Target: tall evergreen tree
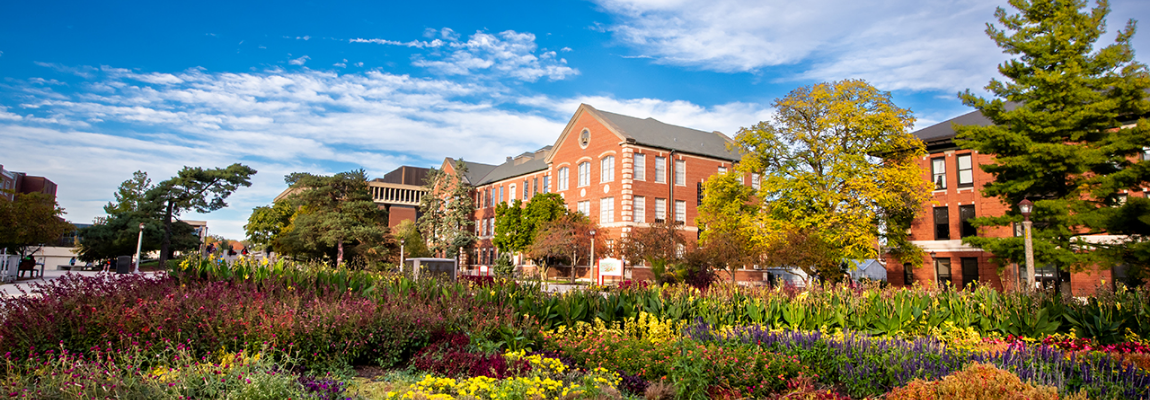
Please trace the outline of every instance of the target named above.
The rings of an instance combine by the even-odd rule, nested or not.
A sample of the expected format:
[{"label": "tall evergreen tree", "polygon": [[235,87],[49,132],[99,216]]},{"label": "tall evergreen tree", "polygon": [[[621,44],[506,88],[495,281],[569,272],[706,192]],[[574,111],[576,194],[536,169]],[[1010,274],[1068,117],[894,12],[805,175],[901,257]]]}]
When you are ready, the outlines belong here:
[{"label": "tall evergreen tree", "polygon": [[[1094,45],[1106,31],[1105,18],[1110,9],[1104,0],[1088,11],[1084,0],[1010,0],[1017,14],[999,8],[995,15],[1002,28],[989,24],[986,32],[1012,59],[997,67],[1005,80],[992,79],[986,88],[995,98],[986,100],[968,90],[958,95],[966,105],[976,108],[995,124],[988,126],[957,126],[957,145],[995,156],[995,162],[979,166],[995,178],[981,189],[984,196],[997,197],[1012,208],[1004,216],[975,218],[972,223],[979,227],[1006,226],[1023,220],[1016,205],[1026,197],[1036,204],[1032,216],[1036,264],[1053,265],[1064,271],[1096,263],[1105,252],[1088,251],[1108,244],[1088,243],[1084,236],[1111,232],[1114,206],[1121,206],[1121,190],[1143,186],[1150,176],[1150,162],[1142,162],[1144,148],[1150,147],[1150,126],[1144,118],[1150,110],[1146,92],[1150,82],[1145,65],[1135,61],[1130,41],[1136,29],[1132,19],[1118,32],[1114,43],[1096,50]],[[964,238],[964,243],[990,251],[1001,259],[1018,262],[1024,258],[1021,238],[994,238],[977,236]],[[1142,240],[1136,235],[1129,237],[1134,242]],[[1122,248],[1132,242],[1113,244]]]},{"label": "tall evergreen tree", "polygon": [[325,249],[335,249],[334,257],[336,266],[343,265],[347,247],[355,246],[353,254],[365,261],[380,261],[391,258],[392,239],[387,226],[387,213],[374,203],[369,191],[366,172],[361,170],[338,173],[332,176],[323,176],[306,173],[292,173],[284,179],[292,187],[300,191],[288,198],[298,211],[292,216],[290,225],[283,230],[288,231],[286,242],[295,244],[294,249],[302,248],[314,252],[323,253]]},{"label": "tall evergreen tree", "polygon": [[238,162],[225,168],[204,169],[199,167],[185,167],[174,177],[159,183],[148,191],[146,201],[162,205],[163,238],[160,247],[159,265],[165,269],[167,260],[172,252],[173,218],[184,212],[193,210],[202,213],[218,210],[227,206],[225,201],[239,186],[250,187],[250,178],[257,171]]}]

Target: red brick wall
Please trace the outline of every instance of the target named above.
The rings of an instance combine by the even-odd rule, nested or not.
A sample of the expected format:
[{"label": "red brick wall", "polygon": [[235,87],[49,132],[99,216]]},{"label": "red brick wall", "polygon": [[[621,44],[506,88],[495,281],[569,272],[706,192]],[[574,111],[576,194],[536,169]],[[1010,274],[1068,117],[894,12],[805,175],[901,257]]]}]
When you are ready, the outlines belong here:
[{"label": "red brick wall", "polygon": [[389,227],[394,227],[398,225],[403,221],[408,220],[415,222],[417,214],[416,207],[397,205],[390,206],[388,211]]}]

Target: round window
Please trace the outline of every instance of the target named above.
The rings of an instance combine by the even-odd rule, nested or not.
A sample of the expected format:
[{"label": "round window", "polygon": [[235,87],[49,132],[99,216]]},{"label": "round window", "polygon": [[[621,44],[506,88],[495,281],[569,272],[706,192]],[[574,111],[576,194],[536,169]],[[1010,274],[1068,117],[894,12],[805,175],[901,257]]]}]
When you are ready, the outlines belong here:
[{"label": "round window", "polygon": [[579,139],[580,146],[585,148],[587,147],[589,143],[590,135],[589,130],[585,129],[581,132]]}]

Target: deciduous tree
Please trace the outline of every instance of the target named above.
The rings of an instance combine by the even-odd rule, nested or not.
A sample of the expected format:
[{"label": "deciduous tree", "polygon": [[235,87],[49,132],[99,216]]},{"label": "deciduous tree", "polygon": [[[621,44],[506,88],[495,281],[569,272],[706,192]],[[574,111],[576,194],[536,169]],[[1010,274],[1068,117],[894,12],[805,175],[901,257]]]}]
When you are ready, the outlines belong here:
[{"label": "deciduous tree", "polygon": [[[741,130],[735,138],[744,155],[737,169],[742,175],[761,174],[761,186],[752,193],[755,199],[753,210],[743,206],[746,195],[734,190],[730,182],[720,179],[707,184],[711,192],[732,192],[725,196],[740,203],[704,207],[702,219],[718,227],[739,225],[754,232],[752,242],[762,244],[780,242],[789,232],[804,231],[829,244],[836,260],[877,258],[880,243],[906,236],[906,226],[898,226],[891,215],[916,214],[931,191],[914,160],[926,154],[923,142],[908,132],[914,121],[910,111],[896,106],[887,92],[879,91],[861,80],[846,80],[798,88],[774,102],[776,114],[772,119]],[[921,250],[902,253],[907,262],[922,264]]]},{"label": "deciduous tree", "polygon": [[453,167],[454,173],[448,174],[442,170],[431,169],[427,176],[426,186],[428,193],[422,198],[420,207],[422,214],[417,223],[424,237],[428,242],[428,248],[432,253],[444,254],[449,257],[456,257],[460,250],[471,246],[478,240],[474,232],[474,223],[471,218],[474,213],[475,207],[471,192],[471,188],[466,179],[467,167],[463,160],[458,160]]},{"label": "deciduous tree", "polygon": [[[568,213],[556,219],[542,223],[538,230],[532,244],[528,249],[529,256],[537,260],[541,260],[541,269],[544,274],[552,261],[567,260],[570,264],[571,273],[570,278],[573,283],[580,260],[587,261],[590,256],[591,240],[595,240],[597,249],[607,250],[602,239],[607,233],[598,229],[597,225],[585,216],[579,213]],[[598,233],[594,236],[590,235],[592,230]]]},{"label": "deciduous tree", "polygon": [[[1022,219],[1016,205],[1026,197],[1033,201],[1034,241],[1035,258],[1038,265],[1054,265],[1063,271],[1095,263],[1100,256],[1127,254],[1125,248],[1138,252],[1145,237],[1136,233],[1119,242],[1088,243],[1086,235],[1126,232],[1113,218],[1129,218],[1127,213],[1115,213],[1110,209],[1121,205],[1121,191],[1144,185],[1150,176],[1150,163],[1141,160],[1144,149],[1150,146],[1150,124],[1144,118],[1150,111],[1146,92],[1150,85],[1150,76],[1145,65],[1135,61],[1131,40],[1136,28],[1133,19],[1117,32],[1115,42],[1097,50],[1094,46],[1106,31],[1107,1],[1098,1],[1097,6],[1087,11],[1085,1],[1011,0],[1015,15],[1000,7],[995,15],[1001,27],[988,24],[987,33],[1012,59],[998,66],[1004,80],[993,79],[986,88],[994,97],[988,100],[967,90],[959,96],[965,104],[976,109],[995,124],[988,126],[957,126],[957,145],[995,156],[993,163],[979,165],[995,179],[981,188],[984,196],[997,197],[1012,209],[1002,216],[982,216],[971,221],[975,226],[1007,226]],[[1022,260],[1022,241],[1016,238],[995,238],[978,236],[962,238],[965,243],[988,250],[1001,259],[1017,262]],[[1099,248],[1113,248],[1108,252],[1087,251]],[[1136,203],[1127,203],[1125,207],[1142,207]]]},{"label": "deciduous tree", "polygon": [[42,193],[13,193],[15,197],[11,200],[0,197],[0,248],[4,248],[11,254],[19,255],[22,259],[25,255],[32,253],[32,248],[57,240],[65,233],[75,229],[73,225],[65,221],[62,217],[64,210],[58,206],[53,196]]}]

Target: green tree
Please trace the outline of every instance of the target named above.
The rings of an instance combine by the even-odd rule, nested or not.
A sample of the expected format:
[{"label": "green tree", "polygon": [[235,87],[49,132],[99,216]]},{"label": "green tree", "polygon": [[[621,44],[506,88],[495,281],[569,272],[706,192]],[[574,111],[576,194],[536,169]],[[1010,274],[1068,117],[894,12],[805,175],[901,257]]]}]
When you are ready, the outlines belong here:
[{"label": "green tree", "polygon": [[14,195],[14,199],[0,198],[0,248],[6,249],[9,253],[23,257],[33,252],[32,248],[41,246],[58,239],[65,233],[75,229],[73,225],[63,220],[64,210],[57,205],[54,196],[42,193],[15,193],[11,191],[5,191]]},{"label": "green tree", "polygon": [[416,222],[428,243],[428,249],[432,252],[454,258],[459,254],[460,250],[471,246],[478,240],[474,232],[472,217],[475,210],[474,200],[471,194],[471,188],[465,177],[468,169],[461,158],[454,166],[454,174],[447,174],[442,170],[432,169],[428,172],[426,186],[428,192],[421,200],[420,208],[423,216]]},{"label": "green tree", "polygon": [[697,222],[701,230],[700,238],[703,251],[715,260],[716,267],[727,270],[734,282],[734,271],[745,265],[762,264],[763,247],[764,243],[756,242],[755,231],[745,228],[753,223],[758,207],[758,203],[751,188],[743,184],[743,174],[737,171],[730,171],[725,173],[716,175],[704,183],[704,199],[699,208],[699,216]]},{"label": "green tree", "polygon": [[[163,204],[149,200],[149,194],[154,188],[146,172],[136,171],[131,178],[123,182],[114,194],[116,201],[108,203],[104,208],[107,215],[102,222],[79,230],[78,258],[83,261],[98,261],[136,253],[141,223],[145,226],[140,251],[145,252],[159,250],[164,239]],[[174,221],[171,226],[170,251],[186,251],[198,249],[200,238],[194,234],[194,228],[181,221]]]},{"label": "green tree", "polygon": [[398,240],[402,239],[404,243],[405,258],[432,257],[431,253],[427,248],[426,244],[418,228],[414,222],[410,220],[404,220],[392,229],[393,236]]},{"label": "green tree", "polygon": [[[715,184],[708,183],[710,192],[730,192],[723,195],[740,203],[723,206],[713,204],[702,208],[701,219],[723,231],[737,224],[752,230],[752,243],[765,246],[784,242],[789,232],[805,231],[830,244],[836,260],[877,258],[880,243],[895,241],[906,236],[907,226],[890,216],[917,213],[931,191],[914,160],[926,154],[923,142],[908,132],[914,121],[910,111],[896,106],[887,92],[879,91],[861,80],[846,80],[798,88],[773,103],[777,113],[773,119],[739,131],[736,140],[744,155],[737,169],[742,175],[761,174],[760,189],[752,191],[755,199],[753,210],[743,207],[745,194],[734,190],[730,182],[719,178]],[[904,261],[922,264],[921,250],[901,254],[918,254]]]},{"label": "green tree", "polygon": [[525,230],[523,224],[523,209],[521,200],[515,199],[510,204],[506,202],[501,202],[496,206],[495,215],[495,233],[492,239],[492,243],[503,253],[517,253],[523,251],[530,241],[524,239]]},{"label": "green tree", "polygon": [[[985,99],[968,90],[958,95],[965,104],[978,110],[994,124],[989,126],[956,126],[958,146],[996,156],[993,162],[979,166],[995,179],[981,188],[983,196],[996,197],[1012,208],[1004,215],[978,217],[971,222],[978,227],[1007,226],[1022,219],[1016,205],[1026,197],[1034,202],[1034,246],[1036,265],[1053,265],[1064,271],[1092,264],[1099,258],[1126,252],[1121,248],[1141,249],[1142,235],[1133,235],[1120,244],[1086,243],[1085,235],[1111,233],[1118,225],[1112,219],[1128,217],[1111,209],[1120,205],[1118,191],[1144,185],[1150,175],[1150,163],[1136,161],[1150,144],[1150,124],[1143,118],[1150,110],[1146,92],[1150,85],[1150,76],[1145,65],[1135,61],[1130,41],[1136,29],[1133,19],[1118,33],[1114,43],[1096,50],[1094,45],[1106,31],[1105,18],[1110,9],[1104,0],[1088,11],[1084,1],[1010,0],[1017,14],[999,8],[995,15],[1002,28],[989,24],[986,32],[1012,59],[997,67],[1005,80],[992,79],[986,88],[995,98]],[[964,243],[987,250],[999,258],[1019,263],[1023,258],[1021,238],[963,237]],[[1098,248],[1114,248],[1107,252],[1084,251]],[[1137,203],[1127,203],[1126,207],[1142,207]]]},{"label": "green tree", "polygon": [[289,235],[298,243],[304,243],[305,248],[315,250],[325,248],[335,248],[334,260],[337,267],[343,264],[345,256],[345,247],[354,247],[354,255],[368,262],[384,261],[392,255],[389,249],[394,244],[387,227],[387,214],[372,199],[367,183],[366,172],[361,169],[328,176],[323,176],[306,173],[295,173],[288,175],[285,179],[289,186],[300,191],[288,197],[299,210],[291,220]]},{"label": "green tree", "polygon": [[276,201],[270,206],[262,206],[254,208],[248,219],[248,223],[244,226],[246,234],[254,250],[266,250],[270,252],[282,252],[281,245],[278,241],[283,233],[288,230],[292,222],[296,209],[288,199],[281,199],[280,201]]},{"label": "green tree", "polygon": [[173,218],[184,212],[193,210],[202,213],[218,210],[227,206],[225,200],[240,186],[247,187],[251,185],[250,178],[257,171],[241,164],[237,163],[225,168],[204,169],[199,167],[185,167],[174,177],[159,183],[147,192],[146,201],[162,205],[163,238],[161,242],[159,264],[161,268],[166,268],[166,262],[172,253]]},{"label": "green tree", "polygon": [[537,231],[544,223],[558,219],[568,213],[564,200],[560,195],[554,193],[536,194],[525,205],[519,200],[514,200],[511,204],[500,203],[496,208],[495,236],[492,241],[502,253],[521,253],[526,251],[533,243]]}]

